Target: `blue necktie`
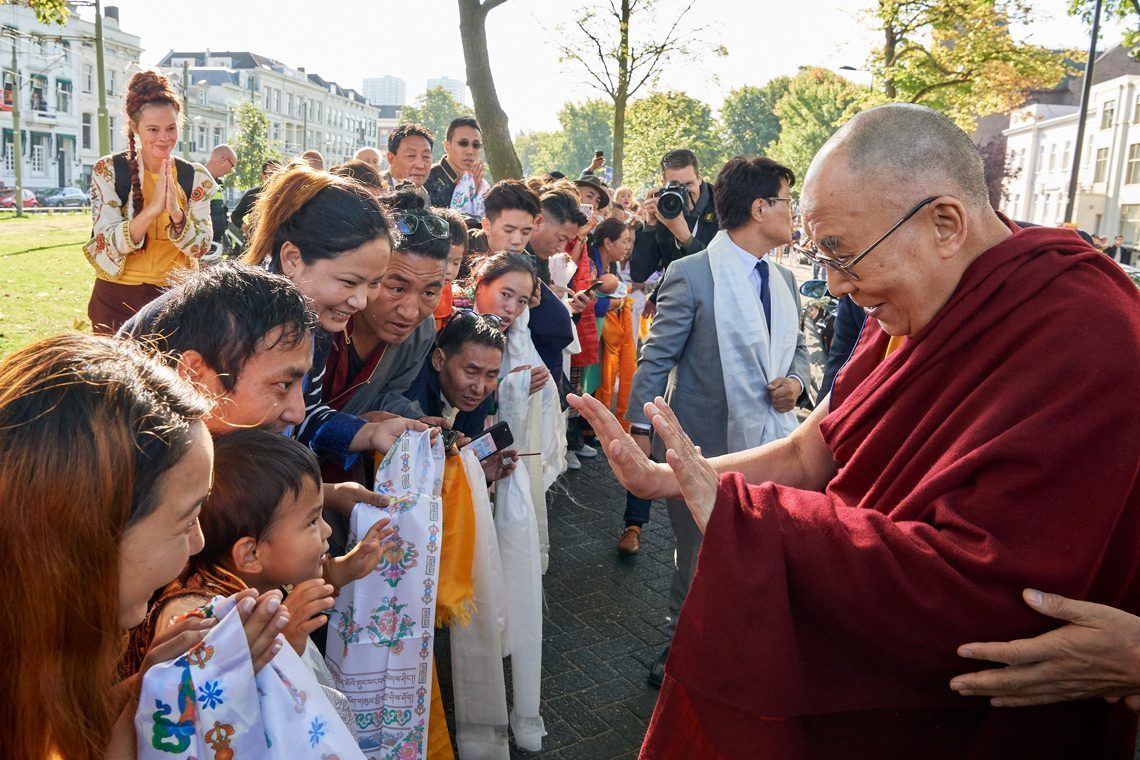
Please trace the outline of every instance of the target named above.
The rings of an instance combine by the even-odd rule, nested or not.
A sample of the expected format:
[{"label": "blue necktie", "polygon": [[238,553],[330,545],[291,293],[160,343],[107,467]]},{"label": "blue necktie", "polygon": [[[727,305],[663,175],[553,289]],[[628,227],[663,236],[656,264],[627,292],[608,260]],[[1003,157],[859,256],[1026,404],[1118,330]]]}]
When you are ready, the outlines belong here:
[{"label": "blue necktie", "polygon": [[759,274],[761,282],[760,296],[767,326],[771,330],[771,296],[769,282],[769,266],[767,260],[759,260],[756,265],[756,269]]}]

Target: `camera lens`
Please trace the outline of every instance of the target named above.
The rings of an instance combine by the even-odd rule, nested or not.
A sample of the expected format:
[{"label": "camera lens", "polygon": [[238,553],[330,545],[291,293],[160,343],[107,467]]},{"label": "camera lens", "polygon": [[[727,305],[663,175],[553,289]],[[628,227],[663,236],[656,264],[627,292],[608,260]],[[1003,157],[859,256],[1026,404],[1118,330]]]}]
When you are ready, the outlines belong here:
[{"label": "camera lens", "polygon": [[674,219],[682,213],[684,206],[683,200],[676,191],[666,191],[661,194],[659,198],[657,207],[660,215],[668,219]]}]

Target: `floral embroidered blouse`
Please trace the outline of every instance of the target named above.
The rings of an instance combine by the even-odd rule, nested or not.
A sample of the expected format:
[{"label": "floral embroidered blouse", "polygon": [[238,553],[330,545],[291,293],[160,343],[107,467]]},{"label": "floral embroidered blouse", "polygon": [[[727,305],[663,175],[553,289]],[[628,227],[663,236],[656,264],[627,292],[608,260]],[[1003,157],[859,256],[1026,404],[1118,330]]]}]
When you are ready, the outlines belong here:
[{"label": "floral embroidered blouse", "polygon": [[[216,183],[204,166],[194,163],[193,191],[188,199],[178,183],[174,165],[171,170],[179,205],[187,216],[181,236],[169,237],[169,217],[164,213],[138,245],[131,240],[129,225],[134,213],[129,195],[125,205],[121,202],[116,191],[112,156],[105,156],[97,161],[93,168],[90,194],[93,218],[92,237],[84,247],[84,252],[100,279],[127,284],[142,284],[167,285],[170,266],[163,271],[154,271],[151,266],[134,267],[130,257],[142,254],[156,254],[160,248],[172,246],[182,253],[181,266],[196,267],[197,259],[210,250],[212,239],[212,227],[210,213],[210,199],[216,188]],[[143,171],[144,199],[157,176]]]}]

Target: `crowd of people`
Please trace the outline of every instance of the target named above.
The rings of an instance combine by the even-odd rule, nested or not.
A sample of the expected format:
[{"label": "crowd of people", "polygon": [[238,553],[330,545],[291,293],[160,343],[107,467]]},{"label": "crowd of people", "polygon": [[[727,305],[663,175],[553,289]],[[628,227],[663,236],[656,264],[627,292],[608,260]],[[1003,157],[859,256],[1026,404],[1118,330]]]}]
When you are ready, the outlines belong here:
[{"label": "crowd of people", "polygon": [[[239,641],[234,668],[256,680],[268,743],[281,736],[271,701],[312,677],[305,717],[313,751],[390,756],[397,710],[374,725],[334,651],[355,641],[350,616],[333,625],[355,582],[416,565],[397,498],[374,486],[399,442],[418,440],[441,456],[443,535],[424,551],[448,570],[425,594],[455,648],[453,727],[446,720],[434,665],[421,672],[432,719],[408,757],[453,757],[478,758],[506,758],[508,725],[519,747],[540,750],[541,579],[551,568],[546,493],[565,472],[604,452],[628,493],[616,553],[636,556],[654,498],[663,500],[677,547],[667,617],[672,638],[646,676],[661,691],[643,757],[1131,757],[1140,674],[1136,661],[1140,418],[1096,390],[1140,383],[1140,297],[1127,277],[1069,230],[1017,227],[991,211],[976,147],[948,119],[920,106],[883,106],[855,116],[817,155],[795,200],[796,174],[768,157],[733,157],[710,183],[692,152],[680,146],[661,158],[661,186],[641,197],[601,181],[602,155],[580,173],[491,181],[481,160],[482,134],[475,118],[456,118],[441,137],[411,122],[392,131],[386,157],[366,146],[349,162],[328,168],[317,151],[266,166],[229,217],[218,188],[241,157],[223,145],[204,167],[174,158],[182,104],[162,74],[138,72],[126,92],[128,151],[98,161],[92,185],[93,235],[84,250],[97,275],[88,308],[94,334],[46,338],[0,361],[0,479],[8,494],[1,545],[9,594],[0,624],[0,731],[6,756],[69,758],[145,756],[198,735],[215,751],[239,740],[207,717],[223,699],[222,681],[192,682],[191,667]],[[796,277],[779,262],[788,249],[804,257],[862,312],[854,352],[801,425],[811,379]],[[176,679],[180,716],[142,699],[161,674]],[[246,240],[238,261],[220,257],[229,220]],[[963,656],[1010,664],[962,677]],[[1086,671],[1081,688],[1067,686],[1073,648]],[[509,717],[502,657],[513,660]]]}]

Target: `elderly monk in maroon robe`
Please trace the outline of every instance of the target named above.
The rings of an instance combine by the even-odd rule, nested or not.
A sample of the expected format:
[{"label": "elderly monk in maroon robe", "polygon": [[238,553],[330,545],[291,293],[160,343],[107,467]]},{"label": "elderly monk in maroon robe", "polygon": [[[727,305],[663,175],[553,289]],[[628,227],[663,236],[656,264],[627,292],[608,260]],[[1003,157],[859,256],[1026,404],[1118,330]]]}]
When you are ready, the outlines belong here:
[{"label": "elderly monk in maroon robe", "polygon": [[964,643],[1036,636],[1058,625],[1020,600],[1026,586],[1140,613],[1139,416],[1132,393],[1140,384],[1140,294],[1120,269],[1067,229],[1019,228],[990,209],[979,153],[963,132],[934,110],[895,103],[858,114],[823,147],[806,175],[801,206],[812,254],[825,265],[831,292],[850,295],[871,316],[831,395],[790,438],[751,450],[705,461],[661,398],[645,409],[668,450],[665,464],[651,463],[595,399],[572,399],[600,435],[614,471],[629,490],[643,497],[683,496],[705,536],[692,588],[680,616],[661,692],[642,752],[642,758],[1132,758],[1136,718],[1124,705],[1093,699],[1007,709],[952,691],[948,682],[970,666],[955,650]]}]

